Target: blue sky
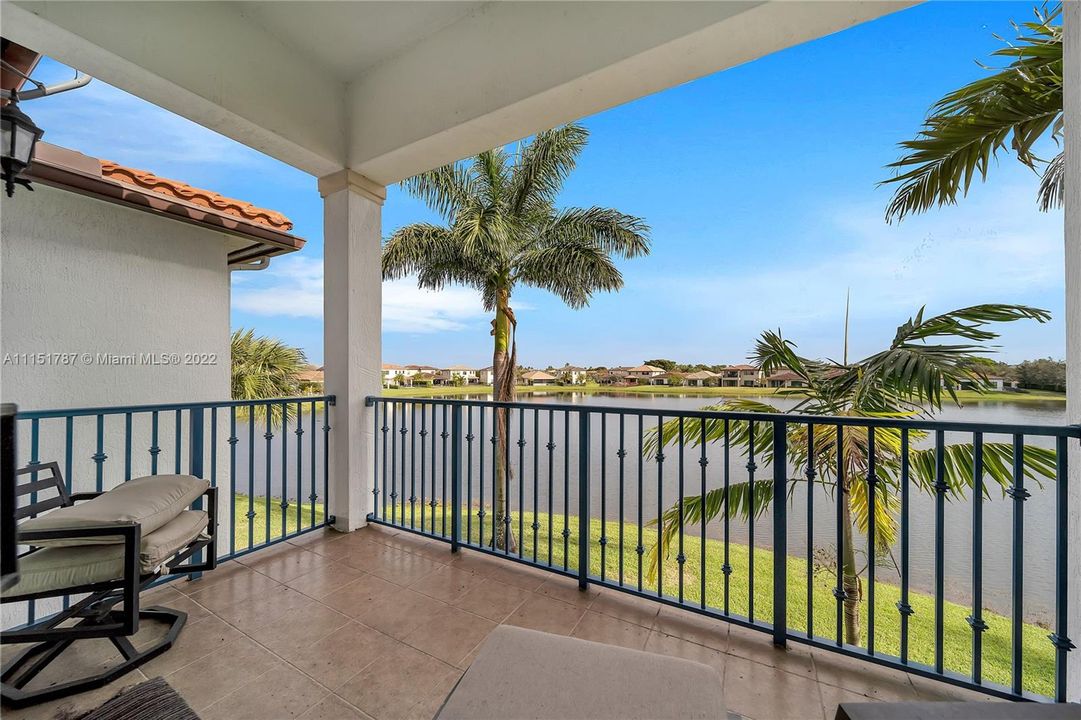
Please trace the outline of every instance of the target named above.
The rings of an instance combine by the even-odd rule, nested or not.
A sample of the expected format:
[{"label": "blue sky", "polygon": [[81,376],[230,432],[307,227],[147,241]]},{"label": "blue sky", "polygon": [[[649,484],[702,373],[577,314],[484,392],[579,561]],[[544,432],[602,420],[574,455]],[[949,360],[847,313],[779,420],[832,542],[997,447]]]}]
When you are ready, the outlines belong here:
[{"label": "blue sky", "polygon": [[[1054,322],[1004,327],[1000,359],[1011,361],[1064,354],[1062,213],[1039,213],[1035,207],[1036,175],[1005,155],[987,185],[975,187],[963,203],[888,227],[882,217],[891,190],[875,187],[897,155],[896,143],[913,135],[930,104],[946,92],[985,73],[974,63],[1002,45],[992,35],[1011,36],[1009,20],[1031,17],[1031,3],[932,2],[583,119],[592,138],[560,199],[562,205],[607,205],[645,218],[652,228],[653,253],[621,264],[626,286],[618,294],[598,295],[587,309],[572,311],[548,294],[523,287],[517,291],[519,358],[525,364],[629,364],[656,357],[711,364],[744,360],[761,330],[779,327],[807,356],[840,356],[846,290],[852,297],[851,354],[873,353],[892,338],[895,327],[925,303],[933,313],[982,302],[1026,303],[1051,310]],[[276,260],[267,272],[233,274],[232,322],[301,346],[315,363],[322,362],[322,207],[312,177],[97,81],[85,89],[33,102],[26,108],[46,131],[46,140],[280,210],[295,222],[295,232],[309,241],[302,253]],[[458,288],[434,296],[400,280],[384,285],[383,360],[400,363],[487,365],[491,354],[488,320],[474,292]],[[384,236],[411,222],[437,219],[425,207],[392,186],[383,213]],[[70,77],[70,69],[45,61],[35,75],[46,82]]]}]

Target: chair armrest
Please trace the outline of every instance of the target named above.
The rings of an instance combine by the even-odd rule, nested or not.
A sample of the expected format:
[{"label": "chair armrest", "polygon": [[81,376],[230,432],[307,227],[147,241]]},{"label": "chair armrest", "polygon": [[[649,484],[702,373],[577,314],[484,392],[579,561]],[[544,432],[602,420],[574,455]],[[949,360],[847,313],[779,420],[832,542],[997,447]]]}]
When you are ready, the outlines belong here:
[{"label": "chair armrest", "polygon": [[125,542],[134,541],[138,548],[140,525],[132,521],[116,521],[118,522],[67,528],[59,528],[43,530],[17,531],[17,541],[21,544],[33,544],[37,540],[70,539],[111,536],[121,536]]},{"label": "chair armrest", "polygon": [[104,492],[81,492],[77,493],[72,493],[68,498],[74,503],[80,501],[92,499],[104,494]]}]

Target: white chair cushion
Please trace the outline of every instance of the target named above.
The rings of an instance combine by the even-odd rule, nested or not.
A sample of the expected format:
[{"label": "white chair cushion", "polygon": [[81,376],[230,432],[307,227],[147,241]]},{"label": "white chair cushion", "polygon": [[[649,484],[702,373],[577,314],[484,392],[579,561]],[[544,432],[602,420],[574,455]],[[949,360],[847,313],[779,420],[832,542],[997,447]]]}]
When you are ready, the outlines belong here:
[{"label": "white chair cushion", "polygon": [[[3,594],[13,596],[46,592],[121,579],[124,574],[124,546],[120,544],[103,545],[99,544],[76,547],[53,547],[41,549],[19,559],[19,582]],[[208,527],[208,516],[204,511],[184,511],[164,526],[151,533],[142,536],[140,555],[141,573],[146,574],[155,572],[163,563],[196,538]]]},{"label": "white chair cushion", "polygon": [[[130,521],[138,523],[144,538],[175,518],[192,504],[209,486],[208,481],[188,475],[157,475],[133,479],[115,487],[95,498],[68,507],[64,507],[28,520],[19,525],[19,531],[68,529],[98,525],[109,522]],[[123,539],[118,536],[89,537],[33,541],[32,545],[43,547],[63,547],[120,543]]]}]

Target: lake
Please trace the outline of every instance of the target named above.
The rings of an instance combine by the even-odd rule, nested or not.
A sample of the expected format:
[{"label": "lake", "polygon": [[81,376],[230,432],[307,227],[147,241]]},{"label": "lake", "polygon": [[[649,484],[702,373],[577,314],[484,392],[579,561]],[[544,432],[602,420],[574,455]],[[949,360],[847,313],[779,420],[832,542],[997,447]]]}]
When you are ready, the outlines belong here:
[{"label": "lake", "polygon": [[[552,393],[523,396],[522,400],[538,407],[513,415],[510,424],[512,480],[510,484],[510,506],[562,513],[567,501],[571,515],[577,515],[577,433],[574,419],[568,433],[562,413],[545,411],[545,405],[555,403],[655,410],[688,410],[723,402],[724,398],[677,395]],[[388,425],[407,428],[406,442],[417,443],[415,469],[410,462],[414,450],[400,447],[401,433],[388,433],[386,473],[394,469],[400,504],[408,489],[420,496],[421,449],[423,445],[425,498],[430,500],[433,480],[437,499],[443,496],[442,409],[433,422],[430,407],[405,405],[405,412],[388,418]],[[1024,505],[1025,616],[1031,621],[1047,623],[1054,615],[1054,499],[1051,482],[1040,488],[1030,481],[1031,498]],[[638,417],[630,414],[624,418],[622,517],[636,523],[640,505],[644,522],[655,518],[659,507],[668,508],[679,496],[679,461],[674,448],[668,448],[660,481],[655,461],[646,458],[640,496],[638,482]],[[1013,502],[993,488],[984,506],[984,606],[1000,613],[1010,613]],[[603,500],[606,520],[617,520],[620,506],[619,416],[607,415],[594,414],[591,427],[590,508],[592,517],[600,517]],[[968,603],[971,591],[971,500],[946,502],[945,565],[947,598]],[[992,423],[1062,425],[1066,420],[1064,404],[1051,401],[1027,403],[984,402],[943,409],[937,419]],[[910,584],[915,589],[931,590],[934,582],[934,498],[916,491],[911,494],[910,537]],[[829,557],[835,549],[835,501],[820,487],[814,497],[813,548]],[[791,499],[788,515],[788,548],[791,555],[807,556],[807,489],[801,484]],[[480,413],[476,408],[463,418],[464,430],[478,436],[462,459],[472,471],[469,490],[463,490],[463,503],[471,491],[475,507],[480,497]],[[684,488],[687,495],[701,492],[701,449],[687,444],[684,455]],[[720,443],[707,445],[706,489],[720,487],[723,481],[723,447]],[[254,470],[256,495],[265,492],[265,457],[263,438],[258,436]],[[772,529],[772,511],[755,520],[756,547],[769,547]],[[280,448],[277,437],[271,441],[272,495],[280,494]],[[746,480],[746,459],[733,449],[729,462],[730,481]],[[491,499],[491,441],[484,446],[486,505]],[[244,491],[248,474],[247,453],[238,452],[238,491]],[[745,522],[732,520],[731,541],[745,543],[749,537]],[[876,575],[881,582],[898,582],[896,569],[879,566]],[[787,409],[796,401],[770,396],[759,399]],[[714,520],[706,529],[708,537],[722,538],[722,523]],[[947,432],[946,443],[971,441],[971,437]],[[759,460],[756,478],[769,478],[770,468]],[[484,436],[492,438],[491,412],[485,418]],[[413,439],[413,421],[429,435]],[[1051,448],[1051,441],[1034,437],[1028,442]],[[1004,442],[1010,438],[987,435],[984,442]],[[318,442],[316,455],[321,477],[322,447]],[[549,468],[547,442],[556,444]],[[490,399],[489,395],[456,396],[465,399]],[[646,430],[656,425],[656,418],[646,418]],[[564,497],[563,478],[569,478],[569,492]],[[701,529],[688,526],[687,533],[697,536]],[[285,493],[294,500],[295,487]],[[305,437],[305,466],[309,458]]]}]

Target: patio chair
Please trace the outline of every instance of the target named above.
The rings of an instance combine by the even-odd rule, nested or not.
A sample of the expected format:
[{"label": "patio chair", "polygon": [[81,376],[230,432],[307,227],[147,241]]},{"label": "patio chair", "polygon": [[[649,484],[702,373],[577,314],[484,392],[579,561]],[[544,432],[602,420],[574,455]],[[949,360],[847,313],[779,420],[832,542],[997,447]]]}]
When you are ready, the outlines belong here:
[{"label": "patio chair", "polygon": [[[206,481],[189,475],[161,475],[133,479],[105,492],[69,494],[57,463],[51,462],[17,469],[14,480],[17,503],[2,510],[13,514],[18,524],[18,543],[31,548],[19,557],[18,582],[3,591],[0,601],[8,603],[70,596],[70,606],[23,626],[0,632],[0,644],[30,644],[5,663],[0,674],[3,702],[12,707],[22,707],[101,687],[171,648],[186,620],[186,613],[159,606],[139,608],[139,593],[161,577],[212,570],[216,565],[216,490]],[[122,661],[101,671],[30,690],[26,686],[76,641],[107,637],[120,653]],[[137,649],[128,638],[138,632],[141,619],[165,623],[166,631],[161,639]],[[188,509],[204,501],[205,509]]]}]

